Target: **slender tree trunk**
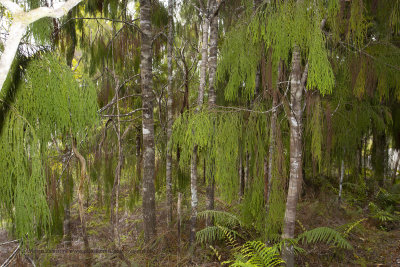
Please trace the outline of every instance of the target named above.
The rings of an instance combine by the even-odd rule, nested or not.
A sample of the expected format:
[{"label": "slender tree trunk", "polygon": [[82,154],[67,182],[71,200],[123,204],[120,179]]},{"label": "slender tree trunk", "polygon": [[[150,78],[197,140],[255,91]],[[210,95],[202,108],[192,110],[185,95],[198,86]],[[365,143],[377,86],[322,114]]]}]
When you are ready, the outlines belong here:
[{"label": "slender tree trunk", "polygon": [[341,204],[342,194],[342,188],[344,176],[345,167],[344,165],[344,161],[342,158],[341,165],[340,177],[339,188],[339,194],[338,198],[339,204]]},{"label": "slender tree trunk", "polygon": [[[216,81],[215,81],[217,66],[218,33],[218,22],[219,18],[218,14],[215,14],[215,16],[212,16],[210,24],[210,47],[208,63],[209,67],[209,100],[208,102],[211,107],[216,104],[216,92],[215,85]],[[217,1],[213,0],[213,4],[212,8],[213,12],[214,13],[217,8]]]},{"label": "slender tree trunk", "polygon": [[202,56],[200,68],[200,82],[198,96],[198,103],[197,110],[201,109],[204,101],[204,93],[206,86],[206,78],[208,62],[208,40],[209,24],[210,24],[208,16],[208,11],[204,10],[203,13],[204,13],[202,17],[202,45],[201,54]]},{"label": "slender tree trunk", "polygon": [[152,76],[152,37],[151,14],[151,0],[140,0],[140,27],[142,32],[141,35],[141,80],[142,96],[143,114],[142,121],[143,143],[143,213],[144,233],[146,242],[149,242],[156,234],[155,194],[154,178],[155,162],[154,126],[153,113]]},{"label": "slender tree trunk", "polygon": [[400,153],[397,153],[397,158],[394,168],[392,176],[392,184],[393,186],[396,182],[397,172],[399,164],[400,158]]},{"label": "slender tree trunk", "polygon": [[[80,218],[82,229],[82,235],[84,243],[85,249],[85,250],[89,251],[90,247],[89,248],[89,243],[88,236],[86,228],[86,219],[84,205],[84,196],[83,192],[85,183],[87,178],[86,161],[84,157],[80,154],[76,147],[75,141],[73,139],[72,144],[72,148],[75,155],[80,162],[81,167],[80,180],[80,181],[77,194],[78,198],[78,206]],[[91,265],[91,256],[89,252],[87,255],[86,261],[86,265],[89,266]]]},{"label": "slender tree trunk", "polygon": [[118,149],[118,159],[117,166],[115,170],[115,175],[114,182],[112,190],[110,207],[111,215],[111,224],[113,232],[113,237],[116,247],[118,248],[120,247],[120,243],[118,227],[118,223],[119,219],[118,220],[119,200],[119,189],[121,170],[123,158],[122,152],[121,129],[119,105],[119,82],[117,81],[115,88],[116,100],[117,120],[117,124],[115,128],[116,133],[117,137]]},{"label": "slender tree trunk", "polygon": [[182,193],[180,192],[178,192],[177,209],[177,220],[178,220],[177,224],[178,240],[179,248],[180,250],[181,240],[181,231],[182,213],[181,207],[182,205]]},{"label": "slender tree trunk", "polygon": [[65,198],[64,205],[64,238],[66,246],[70,246],[72,245],[71,240],[72,242],[71,235],[71,218],[70,214],[71,200],[71,175],[69,171],[70,170],[67,170],[66,179],[64,183],[64,200]]},{"label": "slender tree trunk", "polygon": [[[213,0],[211,3],[211,9],[210,34],[210,49],[208,65],[209,73],[209,99],[208,101],[210,109],[216,104],[216,100],[215,81],[217,66],[217,56],[218,34],[218,19],[219,19],[217,11],[217,1]],[[213,210],[215,205],[214,203],[215,185],[215,177],[214,172],[215,168],[215,162],[212,162],[212,166],[209,167],[210,179],[209,184],[207,188],[207,210]],[[207,218],[206,223],[207,227],[213,225],[213,221],[211,218]]]},{"label": "slender tree trunk", "polygon": [[195,240],[196,227],[197,215],[197,206],[198,202],[197,189],[197,182],[198,178],[197,169],[197,152],[198,148],[196,144],[193,150],[191,162],[191,215],[190,236],[190,244],[194,244]]},{"label": "slender tree trunk", "polygon": [[[208,10],[209,4],[207,0],[207,10],[203,10],[202,21],[202,47],[201,51],[202,57],[200,71],[200,82],[198,96],[198,101],[196,111],[198,111],[201,109],[204,102],[204,93],[206,86],[206,80],[208,56],[208,33],[209,27]],[[197,219],[197,205],[198,201],[197,192],[197,183],[198,179],[197,170],[197,152],[198,148],[196,143],[193,149],[191,164],[191,215],[190,238],[189,240],[191,245],[193,245],[195,241],[195,235]]]},{"label": "slender tree trunk", "polygon": [[[291,103],[290,126],[290,176],[284,221],[284,225],[282,237],[283,239],[294,238],[296,214],[296,210],[302,179],[302,109],[301,105],[302,101],[303,89],[301,75],[301,55],[298,47],[296,45],[293,50],[292,59],[291,88]],[[283,258],[288,266],[290,267],[294,266],[294,252],[292,246],[285,246],[283,250]]]},{"label": "slender tree trunk", "polygon": [[172,152],[172,148],[168,143],[170,142],[172,134],[173,116],[172,108],[173,104],[172,75],[172,67],[173,45],[173,10],[174,0],[168,0],[168,18],[169,16],[168,25],[167,57],[168,73],[168,81],[167,92],[168,96],[167,105],[167,140],[166,163],[166,187],[167,209],[167,223],[170,225],[172,221]]}]

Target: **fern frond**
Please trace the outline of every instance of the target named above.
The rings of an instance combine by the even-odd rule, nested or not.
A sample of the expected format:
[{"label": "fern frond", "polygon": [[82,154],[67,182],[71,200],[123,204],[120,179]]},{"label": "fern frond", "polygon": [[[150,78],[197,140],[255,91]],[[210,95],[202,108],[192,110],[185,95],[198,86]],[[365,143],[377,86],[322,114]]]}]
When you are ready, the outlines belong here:
[{"label": "fern frond", "polygon": [[196,233],[196,239],[201,243],[211,243],[217,240],[222,240],[228,237],[228,241],[230,241],[229,238],[235,239],[238,234],[237,232],[226,227],[220,225],[217,225],[213,226],[207,227],[201,230]]},{"label": "fern frond", "polygon": [[284,262],[279,258],[279,254],[277,250],[273,247],[268,247],[260,241],[249,241],[243,245],[241,252],[250,259],[246,262],[254,265],[251,266],[276,266]]},{"label": "fern frond", "polygon": [[352,249],[353,248],[351,244],[343,237],[341,233],[331,228],[327,227],[319,227],[305,232],[299,235],[297,238],[298,241],[302,241],[304,243],[317,243],[322,242],[328,244],[329,244],[342,248],[348,249]]},{"label": "fern frond", "polygon": [[206,210],[198,213],[198,218],[200,219],[204,219],[208,218],[213,219],[216,224],[232,228],[233,227],[242,225],[242,223],[237,216],[234,215],[228,212],[213,210]]}]

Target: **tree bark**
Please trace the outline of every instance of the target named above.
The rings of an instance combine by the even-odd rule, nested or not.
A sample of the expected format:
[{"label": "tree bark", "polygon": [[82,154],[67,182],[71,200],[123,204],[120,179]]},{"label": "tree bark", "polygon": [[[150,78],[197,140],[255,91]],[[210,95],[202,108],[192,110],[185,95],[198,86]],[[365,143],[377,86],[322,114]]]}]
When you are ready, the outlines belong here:
[{"label": "tree bark", "polygon": [[197,182],[198,178],[197,169],[197,152],[198,148],[196,144],[193,150],[191,162],[191,217],[190,234],[190,238],[189,240],[190,244],[194,244],[195,240],[196,227],[197,215],[197,206],[198,202],[197,191]]},{"label": "tree bark", "polygon": [[[206,80],[208,56],[208,40],[209,20],[208,13],[209,1],[207,1],[207,5],[202,11],[202,47],[201,52],[202,56],[200,70],[200,81],[197,104],[196,112],[200,111],[203,105],[204,101],[204,93],[206,86]],[[191,215],[190,236],[189,241],[192,246],[195,241],[195,235],[197,219],[197,206],[198,202],[197,191],[197,183],[198,179],[197,170],[197,152],[198,148],[196,143],[192,151],[191,167]]]},{"label": "tree bark", "polygon": [[[115,175],[114,182],[111,195],[110,207],[111,215],[111,224],[113,231],[113,237],[116,247],[119,248],[120,246],[120,241],[118,228],[118,224],[119,218],[118,220],[119,200],[119,188],[121,172],[122,165],[123,159],[122,151],[121,128],[119,106],[119,82],[117,81],[115,88],[116,100],[117,120],[117,124],[115,130],[117,136],[118,152],[118,159],[117,166],[115,170]],[[116,81],[115,77],[114,78]]]},{"label": "tree bark", "polygon": [[[218,32],[218,23],[219,17],[217,12],[215,15],[212,15],[210,25],[210,43],[208,64],[209,66],[209,98],[208,102],[210,107],[216,104],[216,96],[215,81],[217,66]],[[213,10],[212,14],[216,13],[217,5],[217,1],[213,0],[212,10]]]},{"label": "tree bark", "polygon": [[[78,206],[80,218],[82,229],[82,237],[84,242],[85,250],[89,251],[90,247],[89,246],[88,236],[86,228],[86,219],[83,200],[84,202],[84,196],[83,192],[85,183],[87,178],[86,161],[84,157],[81,155],[76,147],[75,141],[73,139],[72,144],[72,149],[75,155],[79,161],[81,166],[80,181],[77,194],[78,198]],[[86,261],[86,265],[90,267],[91,257],[90,253],[89,252],[87,255]]]},{"label": "tree bark", "polygon": [[167,224],[171,225],[172,221],[172,152],[171,147],[168,143],[170,142],[172,134],[173,116],[172,108],[173,104],[172,75],[172,67],[173,45],[173,10],[174,0],[168,0],[168,18],[169,16],[168,25],[167,56],[168,74],[168,79],[167,92],[168,96],[167,105],[167,140],[166,163],[166,187],[167,209]]},{"label": "tree bark", "polygon": [[156,234],[155,196],[154,176],[155,164],[154,126],[153,111],[152,78],[152,37],[151,14],[151,0],[140,0],[140,18],[141,40],[141,77],[142,99],[143,114],[142,119],[143,145],[143,212],[144,234],[146,242],[149,242]]},{"label": "tree bark", "polygon": [[397,173],[398,168],[400,159],[400,153],[397,153],[397,158],[394,168],[392,176],[392,185],[394,185],[396,183]]},{"label": "tree bark", "polygon": [[[302,108],[301,106],[303,91],[301,72],[301,56],[299,48],[296,45],[293,50],[292,57],[291,90],[291,103],[290,126],[290,176],[284,221],[284,225],[282,237],[284,239],[289,239],[294,238],[296,214],[296,210],[302,179]],[[284,247],[283,252],[283,258],[289,267],[294,266],[294,254],[293,247],[289,245]]]},{"label": "tree bark", "polygon": [[[208,38],[209,24],[210,24],[208,16],[208,10],[203,10],[202,23],[202,45],[201,54],[202,56],[200,70],[200,82],[198,96],[198,103],[197,110],[201,109],[202,106],[204,101],[204,93],[206,86],[206,77],[208,58]],[[208,4],[207,2],[207,6],[208,8]]]},{"label": "tree bark", "polygon": [[42,18],[46,17],[59,18],[64,15],[68,13],[71,9],[81,2],[83,0],[70,0],[66,2],[60,7],[56,9],[52,8],[44,7],[40,7],[35,9],[28,12],[24,12],[22,8],[17,4],[11,1],[7,0],[0,0],[0,4],[2,5],[12,13],[13,18],[13,22],[10,28],[9,34],[10,34],[4,45],[4,51],[0,59],[0,93],[7,77],[11,67],[13,60],[18,49],[19,44],[26,31],[27,27],[32,23]]},{"label": "tree bark", "polygon": [[[217,12],[218,4],[216,0],[211,0],[211,8],[210,35],[210,47],[208,64],[209,74],[209,100],[208,98],[209,107],[212,108],[216,103],[215,78],[216,76],[217,64],[217,56],[218,34],[218,21],[219,17]],[[213,162],[209,169],[210,176],[210,180],[207,189],[207,210],[213,210],[215,205],[214,202],[215,186],[215,182],[214,169],[215,163]],[[211,218],[207,218],[206,222],[206,226],[210,226],[213,225],[213,221]]]}]

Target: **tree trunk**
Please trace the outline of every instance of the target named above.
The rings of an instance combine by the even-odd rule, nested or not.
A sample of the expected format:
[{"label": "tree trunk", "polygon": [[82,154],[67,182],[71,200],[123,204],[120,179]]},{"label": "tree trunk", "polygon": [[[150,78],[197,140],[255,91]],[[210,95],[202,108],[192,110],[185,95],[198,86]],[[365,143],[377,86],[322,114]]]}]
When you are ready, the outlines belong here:
[{"label": "tree trunk", "polygon": [[[206,76],[208,57],[208,32],[209,28],[208,9],[209,4],[207,0],[207,10],[203,10],[202,21],[202,47],[201,51],[202,57],[200,71],[200,82],[198,96],[198,105],[195,111],[199,111],[202,107],[204,100],[204,93],[206,85]],[[197,183],[198,179],[197,170],[197,152],[198,148],[196,144],[195,144],[192,155],[191,164],[191,216],[190,237],[189,241],[192,246],[195,241],[195,236],[197,217],[197,205],[198,201],[197,192]]]},{"label": "tree trunk", "polygon": [[117,81],[115,88],[116,100],[117,120],[117,124],[115,130],[117,136],[118,150],[118,159],[117,166],[115,170],[114,184],[112,189],[110,205],[111,216],[111,224],[113,232],[113,239],[117,248],[120,248],[120,243],[118,227],[118,223],[119,219],[118,220],[119,200],[119,189],[121,170],[123,159],[122,151],[121,128],[119,106],[119,82]]},{"label": "tree trunk", "polygon": [[[72,148],[75,155],[80,162],[81,167],[80,180],[80,181],[77,194],[78,198],[78,207],[79,213],[82,229],[82,237],[84,242],[85,250],[89,251],[90,247],[89,246],[88,236],[86,228],[86,219],[83,200],[84,202],[84,194],[83,196],[84,185],[86,181],[87,177],[86,162],[85,158],[80,154],[76,147],[75,141],[73,139],[72,144]],[[89,252],[87,255],[86,261],[86,265],[89,266],[91,261],[91,256]]]},{"label": "tree trunk", "polygon": [[217,60],[218,38],[218,22],[219,18],[218,14],[213,15],[217,8],[217,1],[213,0],[213,4],[212,9],[213,10],[210,25],[210,47],[208,63],[209,67],[209,98],[208,102],[211,107],[216,104],[216,98],[215,81],[217,66]]},{"label": "tree trunk", "polygon": [[[290,176],[284,221],[284,225],[282,237],[284,239],[294,238],[296,214],[296,210],[302,179],[302,109],[301,104],[302,100],[303,88],[301,81],[301,55],[298,47],[296,45],[293,50],[292,59],[291,88],[291,108],[292,108],[290,116]],[[285,246],[283,250],[283,258],[286,262],[287,266],[291,267],[294,266],[294,252],[292,246]]]},{"label": "tree trunk", "polygon": [[65,182],[64,180],[64,197],[65,201],[64,202],[64,228],[63,226],[65,244],[66,246],[70,246],[72,245],[71,232],[71,218],[70,214],[71,200],[71,177],[69,170],[67,170]]},{"label": "tree trunk", "polygon": [[198,103],[197,110],[201,110],[204,100],[204,93],[206,86],[206,77],[208,58],[208,36],[209,26],[208,11],[204,10],[203,9],[202,24],[202,45],[201,54],[202,56],[200,68],[200,82],[198,96]]},{"label": "tree trunk", "polygon": [[168,73],[168,80],[167,93],[168,97],[167,104],[167,140],[166,163],[166,187],[167,209],[167,224],[171,225],[172,219],[172,152],[172,148],[168,143],[170,142],[172,134],[173,116],[172,108],[173,104],[172,75],[172,67],[173,45],[173,8],[174,0],[168,0],[168,18],[169,16],[168,25],[167,57]]},{"label": "tree trunk", "polygon": [[[218,18],[217,7],[218,5],[216,0],[213,0],[211,6],[212,13],[211,11],[210,32],[210,49],[208,65],[209,73],[209,99],[208,101],[210,109],[216,104],[216,100],[215,81],[217,66],[217,56],[218,34]],[[207,210],[214,210],[215,178],[214,174],[215,166],[215,162],[212,162],[212,166],[210,166],[209,170],[210,176],[210,180],[207,189]],[[210,226],[213,225],[213,221],[211,218],[207,218],[206,222],[206,226]]]},{"label": "tree trunk", "polygon": [[191,245],[194,244],[195,240],[196,227],[197,215],[197,206],[198,202],[197,191],[197,160],[197,152],[198,148],[196,144],[193,150],[191,162],[191,216],[190,235],[190,239],[189,241]]},{"label": "tree trunk", "polygon": [[393,186],[396,182],[397,172],[399,164],[400,158],[400,153],[397,153],[397,158],[394,168],[392,176],[392,184]]},{"label": "tree trunk", "polygon": [[143,112],[142,121],[143,143],[143,212],[144,234],[146,242],[149,242],[156,234],[155,194],[154,178],[155,162],[154,126],[153,113],[152,76],[152,38],[151,15],[151,0],[140,0],[140,18],[141,40],[141,77],[142,99]]}]

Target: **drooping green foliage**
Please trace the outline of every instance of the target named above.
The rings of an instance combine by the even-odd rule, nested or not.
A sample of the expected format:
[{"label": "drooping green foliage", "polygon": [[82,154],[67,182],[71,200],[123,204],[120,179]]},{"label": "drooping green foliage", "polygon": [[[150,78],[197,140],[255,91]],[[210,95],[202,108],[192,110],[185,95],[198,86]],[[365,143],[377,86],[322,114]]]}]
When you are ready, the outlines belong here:
[{"label": "drooping green foliage", "polygon": [[15,226],[15,232],[16,236],[30,239],[34,238],[36,233],[43,228],[47,229],[50,223],[50,216],[45,194],[46,182],[43,166],[49,142],[53,136],[69,135],[74,138],[84,138],[86,129],[95,123],[97,119],[97,113],[96,90],[91,83],[83,79],[77,80],[69,68],[52,53],[38,54],[33,58],[27,59],[26,70],[20,73],[21,79],[15,82],[15,90],[10,91],[6,102],[2,100],[3,109],[1,114],[4,119],[1,125],[0,140],[0,184],[1,212],[12,220]]},{"label": "drooping green foliage", "polygon": [[239,183],[237,176],[238,143],[242,121],[240,115],[236,113],[220,113],[204,110],[200,112],[191,114],[188,112],[180,117],[174,122],[173,131],[172,143],[179,146],[181,150],[180,163],[182,167],[189,164],[193,148],[196,143],[198,150],[206,155],[206,162],[208,166],[215,163],[214,171],[216,184],[220,185],[220,192],[223,198],[229,201],[233,201],[238,191]]}]

